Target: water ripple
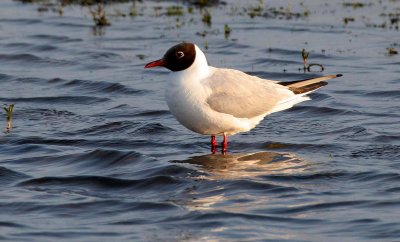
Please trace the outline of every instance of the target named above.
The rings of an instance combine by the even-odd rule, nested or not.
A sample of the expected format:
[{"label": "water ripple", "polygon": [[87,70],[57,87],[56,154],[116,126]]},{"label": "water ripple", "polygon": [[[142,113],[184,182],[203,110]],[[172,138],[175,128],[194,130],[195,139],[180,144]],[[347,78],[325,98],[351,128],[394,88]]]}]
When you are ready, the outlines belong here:
[{"label": "water ripple", "polygon": [[9,103],[57,103],[65,105],[66,104],[74,104],[87,105],[106,102],[110,100],[109,98],[104,98],[89,96],[48,96],[44,97],[30,97],[22,98],[24,97],[18,98],[0,98],[0,100]]},{"label": "water ripple", "polygon": [[1,185],[3,185],[11,183],[15,181],[28,178],[29,176],[23,173],[18,172],[8,169],[4,167],[0,166],[0,177]]},{"label": "water ripple", "polygon": [[45,57],[41,57],[31,54],[0,54],[0,62],[6,63],[9,64],[26,64],[38,66],[46,65],[59,66],[63,66],[72,65],[75,63],[68,60],[60,59],[56,59]]},{"label": "water ripple", "polygon": [[[289,7],[280,1],[269,1],[266,5],[257,1],[218,1],[221,5],[206,7],[213,19],[210,27],[202,22],[206,9],[184,4],[177,1],[141,1],[106,4],[107,18],[112,22],[111,26],[95,28],[88,8],[73,4],[61,7],[41,0],[33,4],[22,1],[0,0],[0,102],[15,105],[12,121],[13,129],[0,133],[0,240],[13,241],[256,241],[397,241],[400,236],[398,217],[400,188],[399,78],[398,55],[387,55],[387,48],[392,47],[399,51],[398,33],[389,14],[397,8],[395,1],[383,0],[381,4],[365,4],[360,8],[345,7],[342,0],[293,2]],[[311,100],[286,111],[269,115],[252,131],[229,137],[228,154],[210,154],[209,137],[195,134],[181,126],[173,117],[163,99],[167,71],[163,69],[143,69],[144,63],[160,57],[171,46],[184,40],[194,42],[203,49],[211,64],[242,70],[263,78],[289,82],[342,72],[344,76],[310,95]],[[303,72],[302,48],[310,53],[307,63],[320,63],[326,68],[322,73]],[[164,14],[171,5],[182,6],[183,15],[169,17]],[[374,20],[388,23],[384,29],[366,26]],[[0,120],[0,129],[7,128],[7,117],[4,110]],[[281,17],[262,16],[266,11],[272,14],[275,10]],[[225,24],[229,24],[231,34],[224,36]],[[342,19],[354,17],[354,21],[344,23]],[[42,5],[50,11],[37,12]],[[136,11],[137,16],[125,16],[131,11]],[[294,14],[305,17],[288,19]]]},{"label": "water ripple", "polygon": [[159,175],[160,176],[150,177],[143,179],[134,180],[128,179],[121,179],[109,177],[101,176],[82,176],[60,177],[45,177],[30,179],[19,183],[19,186],[30,187],[57,187],[61,186],[66,187],[76,187],[80,189],[85,188],[100,190],[108,190],[114,192],[117,190],[143,190],[155,188],[160,189],[168,189],[182,183],[178,180],[169,176],[165,176]]},{"label": "water ripple", "polygon": [[[87,90],[91,92],[107,93],[114,94],[114,93],[119,94],[125,94],[129,95],[136,94],[142,94],[146,92],[142,90],[139,90],[127,87],[119,83],[113,83],[109,82],[99,81],[93,82],[95,81],[83,80],[75,79],[70,81],[66,81],[63,85],[63,86],[68,87],[74,87],[74,88]],[[59,81],[58,79],[57,82]]]}]

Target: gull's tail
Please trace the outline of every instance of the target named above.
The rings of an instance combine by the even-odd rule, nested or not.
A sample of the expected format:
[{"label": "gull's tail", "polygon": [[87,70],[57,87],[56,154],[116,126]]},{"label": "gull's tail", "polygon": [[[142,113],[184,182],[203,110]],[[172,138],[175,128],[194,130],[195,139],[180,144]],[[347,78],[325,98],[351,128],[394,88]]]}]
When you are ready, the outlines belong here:
[{"label": "gull's tail", "polygon": [[325,81],[334,78],[341,77],[342,75],[343,74],[339,74],[335,75],[331,75],[315,78],[309,79],[290,82],[281,82],[277,84],[279,84],[287,87],[296,94],[302,94],[309,93],[319,88],[328,84],[328,83],[323,81]]},{"label": "gull's tail", "polygon": [[334,78],[341,77],[343,74],[338,74],[336,75],[331,75],[315,78],[309,79],[290,82],[279,82],[278,84],[288,87],[295,95],[292,96],[279,102],[277,106],[273,109],[271,113],[281,111],[289,108],[293,106],[298,103],[311,99],[306,95],[318,89],[319,88],[328,84],[325,80],[328,80]]}]

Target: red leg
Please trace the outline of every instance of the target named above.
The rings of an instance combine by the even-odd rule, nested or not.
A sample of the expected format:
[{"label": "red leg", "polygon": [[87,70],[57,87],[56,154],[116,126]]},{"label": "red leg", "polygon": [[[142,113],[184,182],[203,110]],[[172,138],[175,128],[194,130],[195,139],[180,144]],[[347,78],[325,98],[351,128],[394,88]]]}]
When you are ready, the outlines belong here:
[{"label": "red leg", "polygon": [[211,138],[211,150],[212,154],[215,154],[217,150],[217,141],[215,135],[212,135]]},{"label": "red leg", "polygon": [[224,136],[223,141],[221,145],[222,145],[222,154],[226,154],[227,150],[228,140],[227,136],[224,132]]}]

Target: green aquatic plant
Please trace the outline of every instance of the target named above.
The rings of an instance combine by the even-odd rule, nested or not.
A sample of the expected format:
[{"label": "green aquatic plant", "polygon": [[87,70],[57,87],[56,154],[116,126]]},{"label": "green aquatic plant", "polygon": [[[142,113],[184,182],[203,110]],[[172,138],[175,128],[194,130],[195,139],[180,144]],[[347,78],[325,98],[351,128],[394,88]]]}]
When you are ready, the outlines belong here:
[{"label": "green aquatic plant", "polygon": [[304,67],[304,69],[306,69],[308,65],[307,64],[308,59],[309,55],[309,51],[308,53],[305,49],[302,49],[302,53],[301,51]]},{"label": "green aquatic plant", "polygon": [[183,10],[182,6],[172,5],[174,6],[171,6],[167,7],[167,13],[166,11],[167,16],[182,16],[183,14]]},{"label": "green aquatic plant", "polygon": [[228,24],[225,24],[224,27],[224,34],[225,38],[228,38],[231,32],[231,29]]},{"label": "green aquatic plant", "polygon": [[3,108],[6,112],[7,116],[7,129],[5,130],[10,131],[12,128],[12,115],[14,108],[14,104],[11,104],[7,106],[5,103],[3,106]]},{"label": "green aquatic plant", "polygon": [[258,6],[254,7],[250,7],[246,10],[248,14],[251,18],[253,18],[257,16],[261,16],[263,13],[264,8],[263,7],[263,3],[262,5],[260,1],[260,4]]},{"label": "green aquatic plant", "polygon": [[349,22],[353,22],[356,20],[352,17],[346,17],[342,19],[344,20],[343,21],[346,26]]},{"label": "green aquatic plant", "polygon": [[310,53],[308,52],[304,49],[302,49],[302,53],[301,51],[303,62],[303,69],[305,73],[306,71],[310,72],[312,71],[312,67],[318,66],[320,68],[319,72],[325,71],[324,70],[324,66],[320,64],[314,63],[308,64],[308,58]]},{"label": "green aquatic plant", "polygon": [[136,6],[135,2],[133,2],[130,8],[129,15],[129,16],[133,17],[137,16],[137,13]]},{"label": "green aquatic plant", "polygon": [[205,9],[203,12],[202,22],[206,23],[209,27],[211,24],[212,17],[208,10]]},{"label": "green aquatic plant", "polygon": [[197,6],[201,8],[208,6],[214,5],[219,3],[219,1],[217,0],[189,0],[189,3],[193,5]]},{"label": "green aquatic plant", "polygon": [[304,3],[301,2],[300,5],[301,6],[304,8],[303,16],[305,17],[309,17],[311,13],[309,9],[305,6],[304,7]]},{"label": "green aquatic plant", "polygon": [[256,17],[261,16],[263,15],[264,5],[264,4],[263,0],[259,0],[258,4],[257,6],[249,7],[246,9],[245,8],[245,13],[246,11],[248,15],[252,18]]},{"label": "green aquatic plant", "polygon": [[354,9],[361,8],[365,6],[365,4],[361,2],[344,2],[343,5],[345,7],[352,7]]},{"label": "green aquatic plant", "polygon": [[107,26],[111,25],[111,22],[107,19],[104,5],[102,4],[97,4],[97,6],[93,11],[93,9],[89,7],[89,10],[92,16],[94,22],[96,26]]},{"label": "green aquatic plant", "polygon": [[387,48],[387,54],[390,56],[399,54],[398,53],[398,52],[394,47],[391,47]]}]

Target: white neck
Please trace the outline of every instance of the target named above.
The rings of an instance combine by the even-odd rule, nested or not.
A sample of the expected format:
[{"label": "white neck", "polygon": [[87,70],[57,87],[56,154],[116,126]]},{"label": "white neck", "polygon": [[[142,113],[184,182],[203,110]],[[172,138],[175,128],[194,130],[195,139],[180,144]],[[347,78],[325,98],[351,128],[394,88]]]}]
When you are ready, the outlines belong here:
[{"label": "white neck", "polygon": [[207,77],[210,73],[210,69],[208,65],[207,60],[204,54],[196,44],[195,47],[196,55],[195,60],[191,66],[183,71],[173,72],[171,74],[181,80],[200,80]]}]

